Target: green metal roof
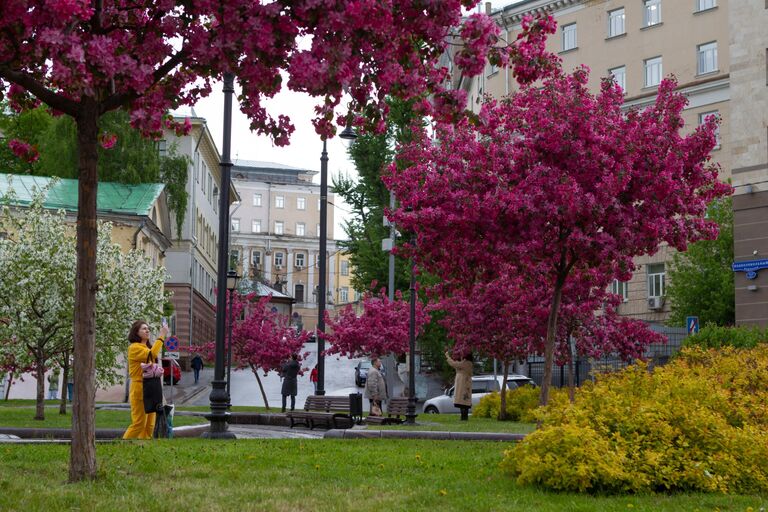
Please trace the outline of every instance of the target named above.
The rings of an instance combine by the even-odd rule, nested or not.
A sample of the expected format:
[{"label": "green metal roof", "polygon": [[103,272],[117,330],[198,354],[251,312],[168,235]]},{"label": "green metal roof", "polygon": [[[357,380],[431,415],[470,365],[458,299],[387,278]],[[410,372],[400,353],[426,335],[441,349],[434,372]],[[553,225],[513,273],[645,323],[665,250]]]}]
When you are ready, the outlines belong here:
[{"label": "green metal roof", "polygon": [[[131,185],[108,182],[99,182],[97,193],[97,211],[101,213],[110,213],[141,216],[149,215],[151,208],[164,188],[164,184],[143,184]],[[21,206],[30,204],[36,190],[40,190],[48,186],[54,178],[39,176],[0,174],[0,196],[4,196],[12,188],[16,197],[14,203]],[[70,179],[58,179],[58,182],[49,189],[43,207],[54,209],[63,209],[71,211],[77,211],[78,198],[78,180]]]}]

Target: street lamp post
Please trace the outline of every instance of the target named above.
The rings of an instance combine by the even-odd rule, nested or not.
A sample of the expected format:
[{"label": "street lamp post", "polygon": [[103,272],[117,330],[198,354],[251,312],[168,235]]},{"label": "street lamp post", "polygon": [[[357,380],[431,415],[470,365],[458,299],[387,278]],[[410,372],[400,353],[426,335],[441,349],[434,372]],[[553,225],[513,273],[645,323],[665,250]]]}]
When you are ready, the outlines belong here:
[{"label": "street lamp post", "polygon": [[217,302],[214,377],[210,397],[210,407],[211,411],[206,417],[210,422],[210,429],[202,435],[211,439],[235,439],[234,434],[228,431],[229,412],[227,411],[228,395],[224,378],[224,354],[226,330],[226,304],[230,217],[229,208],[231,173],[231,137],[232,115],[232,98],[234,91],[234,74],[227,71],[224,75],[224,110],[223,137],[221,166],[221,186],[219,216],[219,232],[217,282]]},{"label": "street lamp post", "polygon": [[404,423],[414,425],[416,416],[415,407],[416,398],[415,393],[415,322],[416,302],[415,269],[413,259],[411,259],[410,288],[410,304],[409,327],[409,371],[408,382],[409,388],[408,403],[406,411],[406,419]]},{"label": "street lamp post", "polygon": [[238,281],[240,277],[235,270],[229,270],[227,274],[227,288],[229,292],[229,316],[227,356],[227,396],[228,408],[231,408],[231,372],[232,350],[232,335],[233,313],[233,294],[236,289]]},{"label": "street lamp post", "polygon": [[[327,254],[327,205],[328,185],[327,181],[328,165],[327,141],[324,137],[321,158],[320,208],[320,240],[318,270],[319,274],[318,291],[317,351],[317,384],[316,395],[325,395],[324,380],[325,375],[324,366],[324,343],[325,321],[324,317],[326,304]],[[339,136],[344,140],[354,140],[357,136],[351,127],[347,126]]]}]

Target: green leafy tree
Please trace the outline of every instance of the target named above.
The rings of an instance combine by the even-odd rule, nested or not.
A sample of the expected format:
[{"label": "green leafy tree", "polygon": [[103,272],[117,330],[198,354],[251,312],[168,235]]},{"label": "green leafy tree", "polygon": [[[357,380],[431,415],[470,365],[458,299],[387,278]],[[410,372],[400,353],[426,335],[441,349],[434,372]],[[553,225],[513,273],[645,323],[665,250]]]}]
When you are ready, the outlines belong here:
[{"label": "green leafy tree", "polygon": [[[130,184],[149,183],[164,183],[167,192],[169,208],[174,214],[178,231],[180,234],[188,199],[186,189],[188,157],[177,154],[174,147],[170,147],[164,156],[159,153],[156,142],[148,139],[130,125],[129,113],[123,111],[113,111],[101,116],[99,123],[99,132],[113,141],[99,146],[99,177],[101,181]],[[75,179],[79,178],[76,124],[70,116],[52,116],[46,108],[41,107],[17,113],[0,103],[0,130],[5,140],[0,146],[0,164],[4,173],[27,174]],[[8,142],[15,139],[22,140],[30,144],[38,154],[37,159],[31,162],[16,156],[8,146]]]},{"label": "green leafy tree", "polygon": [[[69,370],[68,362],[74,349],[73,316],[74,312],[76,259],[74,225],[66,223],[66,212],[44,209],[42,191],[34,197],[29,209],[13,208],[13,194],[8,196],[0,220],[0,228],[9,235],[0,242],[0,315],[4,320],[0,325],[0,338],[12,342],[0,344],[0,359],[12,359],[21,367],[31,369],[37,381],[37,403],[35,419],[44,419],[44,374],[52,366],[61,366],[66,374]],[[153,268],[151,262],[139,251],[121,252],[120,245],[111,241],[112,227],[111,223],[99,223],[97,248],[96,369],[96,386],[112,386],[123,378],[118,361],[126,349],[126,335],[132,321],[138,318],[156,319],[160,317],[165,297],[163,290],[165,269]]]},{"label": "green leafy tree", "polygon": [[733,273],[731,267],[733,259],[733,215],[731,197],[712,203],[708,210],[708,217],[716,221],[719,227],[719,237],[715,240],[705,240],[691,244],[686,252],[675,254],[670,270],[667,296],[671,303],[670,325],[683,326],[687,316],[699,316],[700,324],[733,325],[735,321],[734,288]]}]

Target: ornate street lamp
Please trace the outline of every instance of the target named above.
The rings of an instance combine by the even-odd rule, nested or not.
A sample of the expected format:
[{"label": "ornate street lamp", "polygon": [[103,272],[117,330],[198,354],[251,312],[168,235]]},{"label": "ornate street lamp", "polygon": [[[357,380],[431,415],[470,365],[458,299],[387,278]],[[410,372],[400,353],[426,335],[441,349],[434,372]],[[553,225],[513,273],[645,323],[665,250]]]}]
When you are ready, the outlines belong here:
[{"label": "ornate street lamp", "polygon": [[[317,367],[318,371],[318,377],[316,395],[325,395],[324,380],[324,340],[322,335],[325,331],[325,322],[324,318],[326,301],[327,255],[327,196],[328,192],[327,175],[328,158],[327,151],[327,141],[323,137],[323,146],[321,156],[320,212],[319,255],[318,270],[319,274],[318,291],[317,351],[318,357]],[[353,141],[357,136],[351,126],[347,126],[339,136],[343,140]]]},{"label": "ornate street lamp", "polygon": [[229,320],[227,358],[227,397],[228,407],[231,407],[231,371],[232,349],[232,335],[233,313],[233,295],[240,277],[234,269],[230,269],[227,274],[227,289],[229,292]]},{"label": "ornate street lamp", "polygon": [[222,156],[221,163],[221,187],[219,213],[219,229],[217,283],[217,302],[214,377],[210,399],[211,412],[206,417],[210,422],[210,430],[204,433],[203,437],[214,439],[234,439],[235,435],[228,431],[228,394],[224,377],[224,354],[226,330],[226,303],[230,221],[229,206],[232,162],[231,155],[232,98],[234,89],[234,73],[226,72],[223,77],[224,107]]}]

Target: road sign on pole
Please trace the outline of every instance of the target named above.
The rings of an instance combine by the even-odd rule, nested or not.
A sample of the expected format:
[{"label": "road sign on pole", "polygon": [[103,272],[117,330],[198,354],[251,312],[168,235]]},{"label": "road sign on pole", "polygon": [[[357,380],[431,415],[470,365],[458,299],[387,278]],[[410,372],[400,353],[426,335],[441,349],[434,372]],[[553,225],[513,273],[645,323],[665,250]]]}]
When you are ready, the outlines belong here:
[{"label": "road sign on pole", "polygon": [[688,334],[691,335],[695,334],[699,332],[699,318],[696,316],[687,316],[686,319],[686,325]]}]

